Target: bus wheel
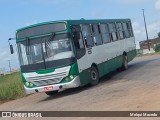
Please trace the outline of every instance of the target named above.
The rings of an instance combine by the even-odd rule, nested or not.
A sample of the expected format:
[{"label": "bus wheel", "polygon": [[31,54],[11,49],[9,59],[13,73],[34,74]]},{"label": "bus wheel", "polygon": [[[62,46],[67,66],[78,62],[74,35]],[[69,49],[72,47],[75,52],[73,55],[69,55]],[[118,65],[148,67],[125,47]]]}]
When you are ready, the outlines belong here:
[{"label": "bus wheel", "polygon": [[95,67],[91,67],[90,76],[91,81],[90,84],[91,85],[93,86],[98,84],[99,80],[99,76],[98,71]]},{"label": "bus wheel", "polygon": [[125,54],[123,57],[123,63],[122,68],[123,70],[127,70],[128,68],[128,58]]},{"label": "bus wheel", "polygon": [[57,94],[59,92],[57,91],[48,91],[50,92],[45,92],[47,95],[52,96]]}]

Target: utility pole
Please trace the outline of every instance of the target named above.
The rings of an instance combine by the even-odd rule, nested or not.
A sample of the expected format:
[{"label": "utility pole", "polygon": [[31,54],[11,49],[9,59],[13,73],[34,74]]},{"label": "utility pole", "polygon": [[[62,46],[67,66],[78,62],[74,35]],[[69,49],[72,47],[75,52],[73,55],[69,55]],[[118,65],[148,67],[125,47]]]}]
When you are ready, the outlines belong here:
[{"label": "utility pole", "polygon": [[10,72],[11,74],[11,68],[10,61],[12,60],[8,60]]},{"label": "utility pole", "polygon": [[148,50],[150,51],[150,45],[149,40],[147,27],[146,20],[145,16],[144,9],[142,9],[143,13],[143,15],[145,27],[146,34],[148,46]]}]

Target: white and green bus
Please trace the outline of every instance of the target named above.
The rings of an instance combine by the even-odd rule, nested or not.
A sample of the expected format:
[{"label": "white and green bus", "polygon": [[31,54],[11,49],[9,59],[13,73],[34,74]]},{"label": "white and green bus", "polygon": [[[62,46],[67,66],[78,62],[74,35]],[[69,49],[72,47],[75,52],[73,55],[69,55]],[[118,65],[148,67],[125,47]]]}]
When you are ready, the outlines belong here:
[{"label": "white and green bus", "polygon": [[[136,54],[136,49],[135,40],[131,23],[131,19],[113,19],[91,20],[86,20],[69,20],[55,21],[36,24],[22,28],[17,30],[16,35],[16,40],[21,71],[22,80],[24,84],[24,87],[26,94],[30,94],[38,92],[44,92],[48,95],[53,95],[59,91],[70,88],[80,87],[88,84],[95,85],[99,83],[99,78],[119,68],[128,69],[128,63],[135,58]],[[12,53],[12,46],[10,46]]]}]

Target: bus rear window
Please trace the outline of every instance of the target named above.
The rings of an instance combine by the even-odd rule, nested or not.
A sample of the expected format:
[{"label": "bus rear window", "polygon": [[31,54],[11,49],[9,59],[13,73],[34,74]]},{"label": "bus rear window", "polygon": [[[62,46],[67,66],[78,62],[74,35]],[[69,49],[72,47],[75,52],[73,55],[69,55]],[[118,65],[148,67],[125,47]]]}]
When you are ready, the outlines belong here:
[{"label": "bus rear window", "polygon": [[65,31],[66,29],[66,24],[64,23],[52,23],[48,24],[36,26],[22,30],[18,31],[17,34],[17,39],[18,39],[34,36],[41,35],[49,33],[56,32]]}]

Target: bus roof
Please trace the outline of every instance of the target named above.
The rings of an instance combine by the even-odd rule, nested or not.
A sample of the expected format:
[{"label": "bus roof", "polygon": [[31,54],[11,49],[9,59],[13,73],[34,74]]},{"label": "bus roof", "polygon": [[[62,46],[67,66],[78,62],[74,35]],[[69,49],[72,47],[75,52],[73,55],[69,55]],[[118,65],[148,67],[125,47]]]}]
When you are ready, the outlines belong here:
[{"label": "bus roof", "polygon": [[132,21],[129,19],[92,19],[88,20],[82,19],[80,20],[62,20],[52,21],[39,23],[31,25],[18,29],[17,28],[17,32],[25,29],[34,27],[42,25],[56,23],[63,22],[71,24],[84,24],[95,23],[99,23],[99,22],[103,23],[104,21],[104,23],[109,22],[121,22]]}]

